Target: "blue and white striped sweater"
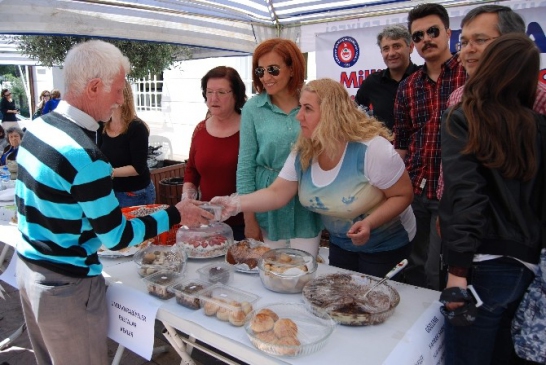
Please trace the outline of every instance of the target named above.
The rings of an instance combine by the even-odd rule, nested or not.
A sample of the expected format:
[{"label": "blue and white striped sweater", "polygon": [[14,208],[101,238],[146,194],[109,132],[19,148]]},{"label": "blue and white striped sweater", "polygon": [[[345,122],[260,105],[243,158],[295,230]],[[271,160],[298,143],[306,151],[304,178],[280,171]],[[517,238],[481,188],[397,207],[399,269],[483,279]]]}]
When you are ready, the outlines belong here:
[{"label": "blue and white striped sweater", "polygon": [[16,201],[18,208],[18,225],[23,237],[17,248],[20,257],[39,265],[68,276],[83,277],[99,275],[103,269],[96,253],[102,244],[111,249],[119,249],[135,245],[169,229],[172,225],[181,222],[177,208],[171,207],[165,211],[159,211],[149,216],[128,221],[122,215],[118,202],[113,193],[111,175],[112,167],[90,137],[89,132],[54,111],[34,121],[23,138],[17,160],[19,167],[16,185]]}]

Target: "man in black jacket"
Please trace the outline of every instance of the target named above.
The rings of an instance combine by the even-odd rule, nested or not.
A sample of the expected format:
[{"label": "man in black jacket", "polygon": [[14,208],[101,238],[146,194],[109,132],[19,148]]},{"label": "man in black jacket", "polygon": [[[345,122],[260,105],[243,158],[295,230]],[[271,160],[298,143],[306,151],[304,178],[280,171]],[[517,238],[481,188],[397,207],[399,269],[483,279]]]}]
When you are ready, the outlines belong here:
[{"label": "man in black jacket", "polygon": [[394,123],[393,109],[397,89],[400,82],[420,67],[411,62],[410,56],[413,51],[413,45],[409,31],[402,25],[392,25],[383,29],[377,36],[377,45],[379,46],[382,56],[387,68],[381,71],[376,72],[367,77],[362,83],[356,95],[355,100],[356,103],[385,124],[391,131]]}]

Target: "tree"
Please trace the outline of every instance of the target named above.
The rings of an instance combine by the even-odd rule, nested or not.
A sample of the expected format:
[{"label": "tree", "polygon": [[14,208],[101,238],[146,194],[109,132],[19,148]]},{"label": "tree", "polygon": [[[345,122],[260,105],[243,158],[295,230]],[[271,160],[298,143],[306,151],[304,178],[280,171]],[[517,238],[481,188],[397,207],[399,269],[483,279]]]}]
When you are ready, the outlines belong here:
[{"label": "tree", "polygon": [[[129,77],[132,79],[144,78],[150,74],[160,74],[166,69],[170,68],[176,61],[191,58],[191,53],[189,48],[172,44],[125,40],[100,39],[111,43],[118,47],[124,55],[128,57],[132,65],[132,69]],[[61,36],[48,35],[46,36],[18,36],[15,40],[18,44],[18,50],[23,54],[33,59],[37,60],[45,67],[61,66],[67,53],[72,46],[78,43],[97,38],[87,37]]]}]

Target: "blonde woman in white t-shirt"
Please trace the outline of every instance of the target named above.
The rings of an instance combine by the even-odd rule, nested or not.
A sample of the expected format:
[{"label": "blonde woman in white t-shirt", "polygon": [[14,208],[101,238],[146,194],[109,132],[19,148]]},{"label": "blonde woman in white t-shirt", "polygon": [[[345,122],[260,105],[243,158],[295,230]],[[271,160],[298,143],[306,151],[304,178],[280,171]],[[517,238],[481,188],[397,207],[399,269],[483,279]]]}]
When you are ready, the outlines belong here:
[{"label": "blonde woman in white t-shirt", "polygon": [[415,234],[415,219],[410,204],[413,198],[413,190],[404,163],[389,141],[393,138],[388,129],[380,122],[359,111],[342,84],[330,79],[318,79],[304,86],[299,100],[301,108],[296,117],[301,124],[301,133],[278,178],[267,188],[245,196],[215,197],[211,203],[223,205],[223,219],[239,212],[259,212],[278,209],[298,193],[301,204],[308,209],[320,214],[324,224],[330,234],[329,264],[336,266],[376,276],[384,276],[400,261],[408,257],[411,251],[410,243]]}]

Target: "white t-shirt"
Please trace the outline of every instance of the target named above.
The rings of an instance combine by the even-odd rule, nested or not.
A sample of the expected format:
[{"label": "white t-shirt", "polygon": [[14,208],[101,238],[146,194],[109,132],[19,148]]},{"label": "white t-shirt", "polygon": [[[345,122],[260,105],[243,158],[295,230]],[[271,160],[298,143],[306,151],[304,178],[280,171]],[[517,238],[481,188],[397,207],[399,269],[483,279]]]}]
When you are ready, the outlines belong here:
[{"label": "white t-shirt", "polygon": [[[382,137],[376,136],[369,140],[361,143],[367,146],[364,168],[364,174],[369,180],[372,185],[383,190],[390,188],[398,181],[404,172],[405,168],[405,164],[400,156],[389,141]],[[322,169],[319,165],[317,161],[313,161],[311,167],[313,184],[320,187],[328,185],[335,179],[341,167],[347,149],[345,149],[344,154],[335,168],[327,171]],[[295,167],[296,152],[291,152],[278,176],[289,181],[299,181]]]}]

